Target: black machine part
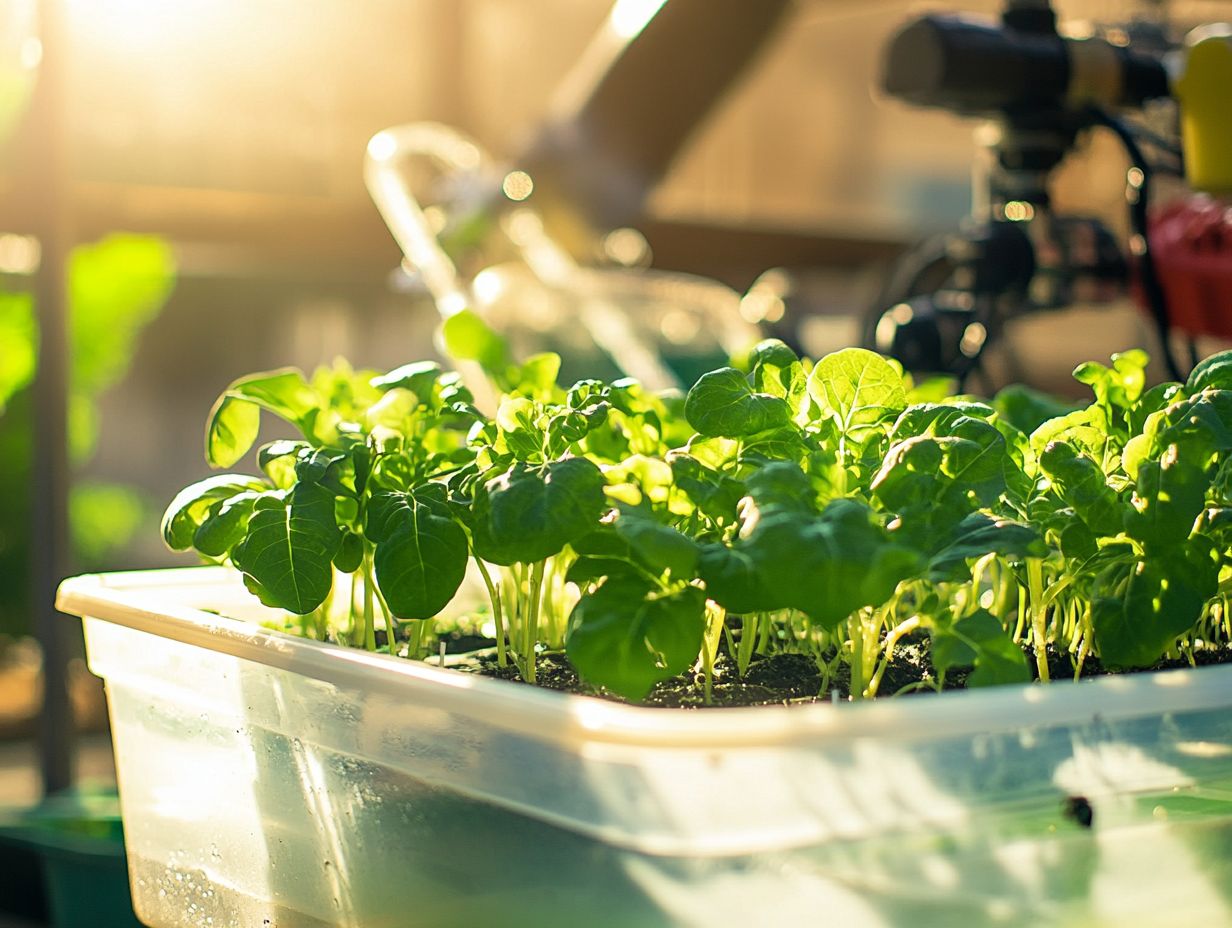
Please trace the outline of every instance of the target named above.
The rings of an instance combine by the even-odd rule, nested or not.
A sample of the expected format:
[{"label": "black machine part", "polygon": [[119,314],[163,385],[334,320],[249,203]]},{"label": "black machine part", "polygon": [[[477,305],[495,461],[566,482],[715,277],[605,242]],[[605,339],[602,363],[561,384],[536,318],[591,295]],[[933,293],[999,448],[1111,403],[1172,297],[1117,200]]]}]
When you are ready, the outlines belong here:
[{"label": "black machine part", "polygon": [[[979,369],[980,355],[1005,320],[1014,315],[1064,306],[1068,301],[1116,292],[1129,275],[1128,266],[1108,229],[1095,219],[1056,216],[1051,208],[1047,179],[1081,132],[1093,126],[1106,126],[1124,143],[1137,177],[1130,213],[1135,237],[1146,244],[1146,209],[1151,170],[1129,127],[1112,113],[1170,95],[1169,79],[1155,46],[1150,55],[1097,38],[1076,39],[1060,36],[1049,0],[1009,0],[999,22],[955,15],[928,15],[908,23],[892,38],[883,61],[882,88],[889,94],[919,106],[942,108],[959,114],[995,119],[1000,135],[990,148],[996,162],[984,177],[988,215],[958,234],[942,250],[926,243],[908,253],[866,320],[865,343],[900,356],[910,366],[964,376]],[[1167,338],[1169,316],[1148,246],[1144,245],[1136,266],[1161,338],[1161,352],[1173,379],[1182,379]],[[1017,219],[1024,231],[1018,243],[1032,251],[1029,285],[1021,282],[1022,261],[1009,261],[994,244],[1020,238],[1007,225]],[[971,322],[980,322],[982,338],[959,351],[955,340],[969,335]]]},{"label": "black machine part", "polygon": [[881,85],[886,93],[918,106],[936,107],[967,115],[990,115],[1061,109],[1077,110],[1092,105],[1112,109],[1141,104],[1170,94],[1167,74],[1160,60],[1110,43],[1101,38],[1073,39],[1059,36],[1047,7],[1028,16],[1020,8],[1010,8],[999,22],[960,15],[926,15],[907,24],[892,39],[884,58]]}]

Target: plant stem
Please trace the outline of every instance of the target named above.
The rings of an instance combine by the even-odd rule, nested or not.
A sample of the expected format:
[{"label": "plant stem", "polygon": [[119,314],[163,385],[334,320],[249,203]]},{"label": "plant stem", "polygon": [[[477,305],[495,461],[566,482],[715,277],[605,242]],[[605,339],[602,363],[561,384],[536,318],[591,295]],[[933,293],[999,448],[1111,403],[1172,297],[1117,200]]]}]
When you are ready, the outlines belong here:
[{"label": "plant stem", "polygon": [[[411,623],[408,635],[408,645],[407,658],[414,660],[419,659],[420,649],[421,651],[423,630],[427,620],[419,620]],[[392,643],[390,654],[394,653],[392,649]]]},{"label": "plant stem", "polygon": [[1082,636],[1079,644],[1075,668],[1074,680],[1080,679],[1083,666],[1089,653],[1093,636],[1093,630],[1091,626],[1091,620],[1090,605],[1083,610],[1080,620],[1080,625],[1082,629]]},{"label": "plant stem", "polygon": [[371,556],[365,552],[363,559],[363,584],[364,588],[363,611],[363,633],[364,647],[369,651],[375,651],[374,585]]},{"label": "plant stem", "polygon": [[771,617],[767,616],[765,621],[761,622],[761,632],[760,639],[757,645],[757,653],[763,655],[768,654],[770,645],[774,632],[775,624]]},{"label": "plant stem", "polygon": [[1050,678],[1047,660],[1047,651],[1046,607],[1044,603],[1043,564],[1041,558],[1027,558],[1026,565],[1030,598],[1029,607],[1031,611],[1037,668],[1041,682],[1049,682]]},{"label": "plant stem", "polygon": [[743,679],[749,668],[759,630],[759,617],[755,612],[743,615],[741,630],[741,637],[737,651],[737,664],[739,676]]},{"label": "plant stem", "polygon": [[514,651],[515,662],[524,679],[526,674],[525,642],[526,603],[527,597],[524,564],[514,563],[509,570],[513,580],[513,607],[509,616],[509,632],[511,645]]},{"label": "plant stem", "polygon": [[1025,628],[1027,604],[1027,598],[1021,585],[1014,583],[1017,589],[1016,606],[1017,618],[1015,627],[1012,638],[1016,643],[1021,642],[1024,634]]},{"label": "plant stem", "polygon": [[711,705],[712,699],[714,666],[718,647],[726,622],[726,611],[720,607],[711,608],[707,606],[706,610],[707,622],[703,641],[702,658],[704,681],[704,687],[703,696],[705,705]]},{"label": "plant stem", "polygon": [[375,595],[375,604],[379,609],[383,618],[387,632],[387,636],[390,642],[389,646],[391,655],[394,653],[393,644],[396,638],[396,630],[397,626],[386,601],[378,585],[374,583],[372,588]]},{"label": "plant stem", "polygon": [[486,566],[477,555],[474,559],[488,592],[493,611],[493,615],[497,644],[498,666],[503,667],[507,666],[506,640],[500,593],[498,587],[494,585]]},{"label": "plant stem", "polygon": [[538,615],[544,577],[545,561],[539,561],[532,566],[529,581],[527,613],[524,620],[524,643],[526,667],[523,676],[525,682],[532,684],[536,682],[535,648],[538,635]]},{"label": "plant stem", "polygon": [[883,676],[892,658],[894,649],[899,640],[919,627],[920,623],[918,616],[914,616],[899,624],[888,633],[883,646],[883,657],[867,688],[869,697],[876,696]]},{"label": "plant stem", "polygon": [[863,628],[858,612],[850,617],[848,621],[849,631],[852,647],[851,676],[849,688],[849,698],[853,700],[862,697],[864,688],[863,669]]}]

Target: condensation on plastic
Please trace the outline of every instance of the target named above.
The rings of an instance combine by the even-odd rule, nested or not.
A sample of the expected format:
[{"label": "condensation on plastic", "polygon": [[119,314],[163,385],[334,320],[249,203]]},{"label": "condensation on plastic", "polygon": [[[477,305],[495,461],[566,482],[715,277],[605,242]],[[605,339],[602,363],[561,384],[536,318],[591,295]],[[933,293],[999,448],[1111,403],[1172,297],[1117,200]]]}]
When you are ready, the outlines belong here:
[{"label": "condensation on plastic", "polygon": [[[1175,925],[1232,924],[1232,666],[842,705],[696,711],[639,708],[541,690],[296,638],[259,627],[270,614],[226,571],[213,568],[79,577],[61,586],[59,608],[85,618],[89,666],[106,680],[135,905],[150,926],[337,926],[406,928],[490,925],[656,928],[834,923],[856,926]],[[1090,828],[1070,813],[1077,796],[1090,803]]]}]

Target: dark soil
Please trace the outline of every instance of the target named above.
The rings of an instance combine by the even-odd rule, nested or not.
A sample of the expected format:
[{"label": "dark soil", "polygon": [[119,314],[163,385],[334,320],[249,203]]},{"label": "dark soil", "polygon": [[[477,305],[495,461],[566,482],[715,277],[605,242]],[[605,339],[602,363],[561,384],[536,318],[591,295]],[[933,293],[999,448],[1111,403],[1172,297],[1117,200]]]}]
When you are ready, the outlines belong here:
[{"label": "dark soil", "polygon": [[[849,672],[846,665],[837,664],[822,693],[822,671],[812,656],[796,653],[755,655],[744,679],[739,678],[736,664],[725,651],[717,658],[710,699],[706,700],[703,675],[699,672],[682,675],[658,684],[641,704],[667,708],[696,708],[795,704],[847,699],[849,695]],[[879,696],[936,693],[935,679],[929,660],[927,637],[899,644],[880,684]],[[626,700],[600,687],[583,683],[562,652],[541,653],[536,664],[536,685],[548,689],[590,695],[621,702]],[[459,669],[522,683],[518,670],[511,664],[500,668],[494,655],[486,654],[455,666]],[[1074,679],[1073,655],[1049,648],[1048,659],[1051,680]],[[1226,647],[1195,652],[1197,666],[1232,663],[1232,648]],[[1080,677],[1085,678],[1121,672],[1105,669],[1096,657],[1087,657]],[[962,688],[970,671],[950,671],[943,686],[945,690]],[[1188,659],[1164,659],[1147,670],[1162,670],[1189,667]],[[1035,653],[1029,646],[1026,650],[1031,673],[1036,676]]]}]

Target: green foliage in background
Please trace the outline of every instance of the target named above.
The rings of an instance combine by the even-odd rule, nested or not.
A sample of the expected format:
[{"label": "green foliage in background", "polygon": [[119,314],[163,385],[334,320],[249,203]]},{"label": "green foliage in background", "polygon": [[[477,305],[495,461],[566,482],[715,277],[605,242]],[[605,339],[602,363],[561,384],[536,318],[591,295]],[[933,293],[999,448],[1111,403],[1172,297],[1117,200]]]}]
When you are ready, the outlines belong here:
[{"label": "green foliage in background", "polygon": [[[157,315],[174,285],[175,269],[170,247],[160,238],[115,234],[93,244],[77,247],[69,258],[70,387],[69,436],[71,463],[79,469],[93,456],[100,431],[97,398],[127,373],[140,331]],[[38,328],[35,306],[24,278],[9,278],[0,292],[0,480],[5,488],[0,500],[0,632],[19,635],[30,631],[29,560],[33,463],[33,405],[31,387],[36,367]],[[88,481],[73,484],[70,500],[70,524],[76,562],[83,570],[105,567],[110,554],[130,541],[148,511],[147,503],[129,486]]]}]

